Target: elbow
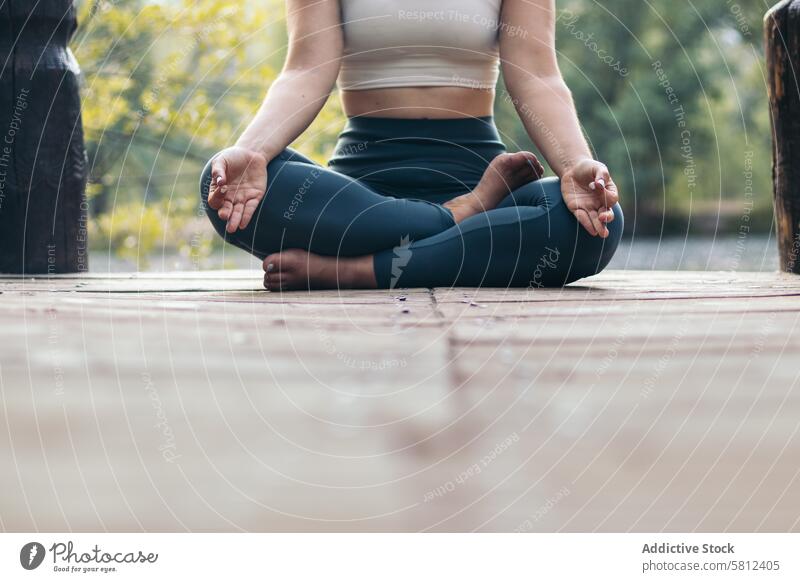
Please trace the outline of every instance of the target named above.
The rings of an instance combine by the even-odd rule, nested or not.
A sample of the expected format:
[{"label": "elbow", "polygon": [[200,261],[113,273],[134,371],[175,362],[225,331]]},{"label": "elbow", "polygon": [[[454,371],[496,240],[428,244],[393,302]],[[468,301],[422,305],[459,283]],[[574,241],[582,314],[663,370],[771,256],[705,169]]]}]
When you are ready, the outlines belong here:
[{"label": "elbow", "polygon": [[329,93],[333,90],[340,70],[340,59],[330,59],[321,64],[294,63],[287,61],[280,73],[280,77],[285,80],[294,79],[300,80],[308,86],[316,86],[321,91]]},{"label": "elbow", "polygon": [[280,75],[285,78],[291,78],[302,79],[303,83],[329,92],[333,89],[340,70],[343,51],[342,42],[334,42],[324,43],[320,46],[316,45],[300,44],[290,47]]},{"label": "elbow", "polygon": [[533,95],[537,98],[555,98],[566,101],[571,102],[572,98],[572,93],[563,78],[560,72],[540,72],[528,70],[524,71],[516,71],[510,74],[504,68],[504,78],[507,91],[514,100],[530,99]]}]

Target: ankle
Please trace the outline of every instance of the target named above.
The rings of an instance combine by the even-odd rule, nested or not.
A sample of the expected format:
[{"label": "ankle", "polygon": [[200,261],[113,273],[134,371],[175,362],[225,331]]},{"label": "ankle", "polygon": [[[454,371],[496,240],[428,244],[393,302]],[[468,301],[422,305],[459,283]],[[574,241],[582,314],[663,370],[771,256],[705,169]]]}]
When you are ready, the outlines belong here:
[{"label": "ankle", "polygon": [[377,288],[377,283],[375,278],[372,255],[353,258],[343,258],[333,259],[334,263],[335,282],[339,288]]},{"label": "ankle", "polygon": [[375,276],[372,255],[349,259],[350,264],[347,269],[349,272],[349,286],[355,288],[376,288],[377,284]]}]

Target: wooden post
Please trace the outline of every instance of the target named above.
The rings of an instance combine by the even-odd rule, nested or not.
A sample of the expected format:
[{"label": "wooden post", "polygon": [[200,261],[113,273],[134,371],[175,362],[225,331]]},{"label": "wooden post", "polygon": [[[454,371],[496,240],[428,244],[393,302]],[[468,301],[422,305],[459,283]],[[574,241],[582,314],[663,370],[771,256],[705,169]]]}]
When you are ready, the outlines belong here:
[{"label": "wooden post", "polygon": [[84,271],[88,268],[85,187],[86,163],[80,110],[78,66],[67,44],[76,27],[75,10],[71,0],[7,0],[0,3],[0,272],[34,274]]},{"label": "wooden post", "polygon": [[773,181],[777,235],[781,270],[800,274],[800,0],[782,0],[765,15],[765,37],[769,86],[769,100],[771,112],[773,139]]}]

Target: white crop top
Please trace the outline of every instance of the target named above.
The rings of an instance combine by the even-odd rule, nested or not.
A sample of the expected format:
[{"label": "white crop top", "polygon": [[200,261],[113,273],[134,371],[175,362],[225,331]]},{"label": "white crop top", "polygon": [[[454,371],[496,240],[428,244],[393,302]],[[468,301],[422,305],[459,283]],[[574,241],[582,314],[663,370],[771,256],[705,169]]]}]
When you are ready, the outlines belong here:
[{"label": "white crop top", "polygon": [[434,3],[429,0],[340,0],[342,22],[344,33],[344,52],[338,82],[340,88],[350,90],[416,86],[456,86],[485,89],[494,87],[497,81],[499,68],[498,45],[501,0],[442,0]]}]

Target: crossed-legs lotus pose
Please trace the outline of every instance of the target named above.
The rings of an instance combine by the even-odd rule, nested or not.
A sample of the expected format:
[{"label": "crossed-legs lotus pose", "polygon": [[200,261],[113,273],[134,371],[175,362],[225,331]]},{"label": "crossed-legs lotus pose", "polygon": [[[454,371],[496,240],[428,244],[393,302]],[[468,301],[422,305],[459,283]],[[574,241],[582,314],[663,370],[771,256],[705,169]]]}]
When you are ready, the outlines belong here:
[{"label": "crossed-legs lotus pose", "polygon": [[[475,12],[475,19],[406,21],[388,8],[400,0],[369,3],[356,0],[288,0],[289,50],[285,67],[270,89],[258,113],[234,146],[221,151],[208,163],[201,180],[201,193],[213,225],[227,241],[263,259],[265,286],[271,290],[307,288],[379,288],[433,286],[559,286],[601,271],[611,259],[621,236],[623,224],[616,188],[606,167],[593,159],[582,135],[572,101],[557,67],[553,42],[555,18],[553,0],[451,0],[459,10]],[[323,105],[338,78],[347,121],[327,168],[286,147],[305,130]],[[528,132],[559,177],[543,178],[544,168],[531,152],[507,153],[491,117],[499,61],[502,65],[506,86]],[[486,30],[491,17],[501,25]],[[421,43],[419,34],[429,34],[430,42]],[[527,35],[506,33],[526,29]],[[412,38],[421,46],[415,53]]]}]

